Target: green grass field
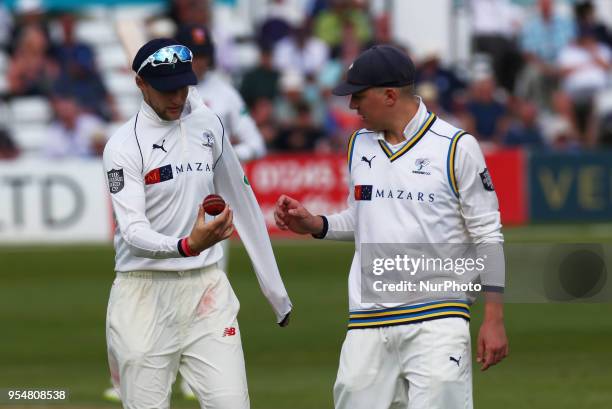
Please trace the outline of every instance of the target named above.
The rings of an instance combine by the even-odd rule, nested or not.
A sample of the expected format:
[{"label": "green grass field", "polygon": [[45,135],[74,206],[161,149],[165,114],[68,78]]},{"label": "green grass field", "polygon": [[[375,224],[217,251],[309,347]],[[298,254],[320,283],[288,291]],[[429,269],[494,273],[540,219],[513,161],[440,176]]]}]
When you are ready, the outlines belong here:
[{"label": "green grass field", "polygon": [[[113,251],[111,247],[82,246],[47,248],[0,248],[1,281],[0,286],[0,388],[66,388],[70,390],[69,407],[120,406],[104,402],[101,397],[109,378],[106,361],[104,323],[108,293],[113,279]],[[346,278],[353,245],[309,240],[276,242],[275,252],[295,309],[291,325],[284,330],[275,326],[272,312],[260,291],[244,250],[236,243],[232,249],[230,279],[242,305],[240,320],[253,409],[332,409],[332,390],[340,348],[345,333],[347,302]],[[612,304],[510,304],[505,308],[512,355],[503,364],[483,373],[474,370],[475,408],[588,409],[608,409],[612,407]],[[556,225],[510,229],[505,231],[508,242],[541,241],[612,242],[611,225]],[[176,395],[174,407],[197,408],[196,402],[186,402]],[[476,333],[481,316],[477,305],[471,330]]]}]

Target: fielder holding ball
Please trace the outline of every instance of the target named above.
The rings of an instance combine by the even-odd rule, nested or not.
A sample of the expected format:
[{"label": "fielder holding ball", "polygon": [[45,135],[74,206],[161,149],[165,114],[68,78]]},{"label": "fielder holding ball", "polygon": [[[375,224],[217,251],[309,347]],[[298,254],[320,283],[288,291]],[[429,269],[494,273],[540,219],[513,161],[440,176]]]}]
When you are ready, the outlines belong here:
[{"label": "fielder holding ball", "polygon": [[[197,82],[191,66],[192,54],[188,48],[171,39],[155,39],[141,47],[131,65],[144,100],[140,110],[111,137],[104,151],[104,165],[117,226],[114,239],[116,279],[111,290],[106,323],[109,362],[113,383],[119,388],[124,408],[169,408],[171,387],[179,370],[205,408],[249,409],[249,402],[244,362],[237,319],[239,304],[225,274],[217,265],[222,256],[219,242],[229,237],[236,226],[254,266],[262,291],[272,306],[278,324],[285,326],[292,308],[276,264],[262,214],[219,118],[203,104],[193,85]],[[205,221],[202,199],[213,192],[221,196],[227,203],[222,212],[212,220]]]}]

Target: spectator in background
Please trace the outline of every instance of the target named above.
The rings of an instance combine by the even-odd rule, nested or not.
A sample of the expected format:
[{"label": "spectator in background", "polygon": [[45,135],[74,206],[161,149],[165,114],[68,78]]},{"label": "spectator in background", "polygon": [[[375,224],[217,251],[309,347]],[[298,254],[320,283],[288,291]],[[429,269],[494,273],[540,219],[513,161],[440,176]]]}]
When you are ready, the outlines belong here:
[{"label": "spectator in background", "polygon": [[274,102],[266,98],[259,98],[254,101],[251,107],[250,112],[253,119],[263,138],[265,143],[268,148],[272,147],[277,135],[277,128],[274,115]]},{"label": "spectator in background", "polygon": [[460,119],[453,116],[453,114],[441,107],[438,89],[434,83],[426,82],[422,82],[416,86],[416,93],[421,99],[430,112],[434,112],[437,116],[444,116],[448,122],[454,125],[460,125]]},{"label": "spectator in background", "polygon": [[274,111],[275,122],[282,128],[290,128],[294,122],[297,116],[296,106],[304,101],[304,95],[305,79],[301,72],[289,70],[283,73],[280,82],[281,93],[275,102]]},{"label": "spectator in background", "polygon": [[582,148],[579,140],[579,136],[576,132],[575,128],[572,127],[570,123],[561,118],[557,118],[557,120],[548,123],[546,127],[546,136],[549,146],[556,151],[578,151]]},{"label": "spectator in background", "polygon": [[540,121],[544,138],[545,144],[556,150],[575,149],[579,147],[579,139],[575,116],[572,102],[570,98],[565,92],[558,90],[553,93],[551,100],[551,110],[542,112]]},{"label": "spectator in background", "polygon": [[108,92],[96,67],[93,49],[86,44],[77,42],[74,34],[75,18],[74,14],[64,13],[59,19],[63,36],[63,42],[54,48],[54,57],[59,67],[59,78],[55,85],[56,88],[63,89],[65,93],[69,93],[76,97],[79,104],[84,110],[108,121],[120,119],[116,109],[113,98]]},{"label": "spectator in background", "polygon": [[16,44],[14,52],[11,58],[7,72],[8,91],[10,95],[16,96],[45,95],[49,92],[52,81],[57,75],[57,67],[53,61],[48,57],[49,48],[49,44],[43,31],[38,25],[31,25],[22,29]]},{"label": "spectator in background", "polygon": [[323,101],[321,105],[325,107],[325,115],[322,123],[326,136],[326,138],[320,140],[316,147],[319,152],[341,152],[346,150],[348,139],[355,129],[359,129],[363,127],[361,118],[355,111],[350,109],[349,105],[346,97],[338,96],[332,94],[332,90],[342,78],[347,67],[336,58],[329,61],[329,62],[319,74],[317,81],[321,97]]},{"label": "spectator in background", "polygon": [[598,42],[606,45],[610,48],[612,48],[612,32],[603,24],[596,20],[594,4],[589,0],[579,0],[574,5],[574,14],[577,26],[592,26]]},{"label": "spectator in background", "polygon": [[506,105],[496,96],[496,85],[495,80],[490,73],[479,73],[470,86],[469,95],[467,104],[468,122],[465,127],[466,130],[477,138],[480,143],[495,145],[501,144],[506,131],[507,115]]},{"label": "spectator in background", "polygon": [[424,53],[417,70],[416,77],[416,84],[430,83],[436,87],[438,100],[442,108],[448,113],[452,111],[454,95],[465,88],[466,84],[457,77],[452,71],[441,66],[440,61],[440,55],[439,50],[431,49]]},{"label": "spectator in background", "polygon": [[15,50],[15,46],[25,29],[33,26],[38,28],[42,31],[47,43],[51,46],[52,41],[49,32],[47,16],[42,4],[43,0],[18,0],[15,2],[14,17],[10,39],[7,45],[10,54],[14,54]]},{"label": "spectator in background", "polygon": [[286,37],[291,33],[291,26],[284,20],[277,16],[271,16],[262,23],[259,29],[258,38],[258,42],[268,48],[275,46],[277,42]]},{"label": "spectator in background", "polygon": [[394,42],[392,35],[391,19],[389,13],[384,13],[377,17],[374,23],[374,38],[373,42],[376,44],[389,44],[398,46]]},{"label": "spectator in background", "polygon": [[289,122],[293,122],[297,114],[297,108],[298,104],[303,102],[309,105],[310,109],[309,114],[316,125],[321,127],[325,120],[327,108],[316,79],[306,77],[297,71],[286,71],[281,79],[281,87],[283,94],[276,100],[275,115],[277,122],[282,125],[286,125]]},{"label": "spectator in background", "polygon": [[278,93],[279,72],[273,67],[272,60],[272,49],[265,44],[260,44],[260,51],[259,64],[246,72],[243,77],[240,88],[240,92],[248,107],[252,109],[256,101],[262,99],[266,99],[271,102],[277,97]]},{"label": "spectator in background", "polygon": [[10,41],[13,25],[13,19],[11,14],[8,10],[4,2],[0,6],[0,49],[3,49],[7,47]]},{"label": "spectator in background", "polygon": [[341,46],[343,41],[343,31],[346,22],[350,22],[361,44],[368,44],[372,38],[371,25],[367,12],[361,9],[355,0],[330,0],[330,8],[319,13],[314,20],[314,32],[316,36],[322,40],[333,50]]},{"label": "spectator in background", "polygon": [[264,44],[267,47],[273,47],[279,41],[287,36],[291,34],[291,27],[300,26],[303,22],[303,15],[299,9],[289,2],[285,0],[272,0],[265,3],[265,16],[259,28],[258,40],[260,44]]},{"label": "spectator in background", "polygon": [[19,150],[10,135],[7,129],[0,127],[0,160],[7,160],[16,158],[19,154]]},{"label": "spectator in background", "polygon": [[291,70],[296,71],[305,76],[315,76],[328,60],[329,56],[329,50],[326,44],[321,40],[312,36],[309,22],[305,22],[303,26],[293,29],[291,35],[279,41],[274,48],[273,53],[273,63],[276,69],[282,72]]},{"label": "spectator in background", "polygon": [[295,106],[295,116],[293,122],[288,126],[281,130],[277,138],[274,143],[273,147],[279,150],[286,151],[312,151],[316,146],[318,141],[324,137],[324,132],[315,122],[312,115],[312,110],[309,104],[304,101],[299,101]]},{"label": "spectator in background", "polygon": [[337,47],[333,48],[331,53],[332,57],[342,64],[341,69],[343,72],[348,67],[367,45],[359,37],[354,23],[351,20],[347,20],[342,23],[342,29],[343,41]]},{"label": "spectator in background", "polygon": [[209,9],[209,0],[172,0],[170,4],[170,8],[167,16],[174,22],[176,27],[179,27],[184,25],[197,24],[206,25],[210,23],[211,17]]},{"label": "spectator in background", "polygon": [[609,84],[612,65],[612,52],[606,45],[598,43],[595,26],[589,25],[579,26],[579,33],[576,41],[563,49],[559,57],[559,63],[562,79],[562,87],[572,100],[578,129],[581,135],[582,143],[587,146],[592,146],[596,143],[595,132],[592,118],[594,97],[598,91],[603,89]]},{"label": "spectator in background", "polygon": [[516,114],[510,125],[507,133],[504,139],[504,145],[512,147],[523,146],[533,148],[539,148],[543,146],[544,141],[541,128],[538,122],[538,110],[536,105],[529,101],[519,101],[516,105]]},{"label": "spectator in background", "polygon": [[558,72],[556,65],[559,54],[564,47],[571,42],[575,35],[575,27],[573,22],[569,19],[561,16],[554,11],[554,0],[538,0],[538,13],[532,17],[525,25],[522,30],[520,42],[523,55],[526,61],[526,65],[517,84],[516,94],[525,99],[535,101],[540,108],[549,108],[551,95],[558,85]]},{"label": "spectator in background", "polygon": [[520,19],[519,9],[509,0],[470,0],[470,9],[472,16],[472,26],[473,30],[472,45],[473,52],[482,53],[490,56],[495,77],[498,83],[508,91],[512,91],[516,77],[521,67],[520,55],[515,40],[515,35]]},{"label": "spectator in background", "polygon": [[82,110],[76,97],[65,93],[56,92],[51,98],[52,105],[56,118],[49,128],[48,137],[44,151],[45,155],[51,158],[82,157],[101,156],[106,142],[105,126],[99,118]]}]

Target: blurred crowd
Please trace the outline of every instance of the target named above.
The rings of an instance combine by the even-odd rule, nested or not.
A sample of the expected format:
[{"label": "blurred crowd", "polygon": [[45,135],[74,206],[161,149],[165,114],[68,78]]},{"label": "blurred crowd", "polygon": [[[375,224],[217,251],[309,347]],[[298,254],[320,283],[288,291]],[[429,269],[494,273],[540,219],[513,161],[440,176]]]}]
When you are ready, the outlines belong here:
[{"label": "blurred crowd", "polygon": [[[153,18],[171,22],[173,28],[194,24],[211,25],[216,46],[215,69],[225,74],[240,92],[270,151],[299,151],[342,152],[352,131],[361,127],[359,117],[349,110],[347,97],[335,97],[330,92],[358,53],[374,44],[385,43],[404,48],[417,64],[417,93],[431,111],[471,133],[487,148],[524,146],[529,148],[562,151],[581,151],[612,143],[612,106],[600,102],[607,89],[608,101],[612,84],[612,31],[597,19],[593,4],[589,1],[573,1],[567,13],[559,13],[555,0],[535,0],[531,6],[519,6],[509,0],[465,0],[472,32],[470,61],[451,64],[435,48],[414,54],[409,45],[395,41],[389,12],[372,13],[366,0],[315,0],[305,2],[301,11],[282,0],[271,0],[258,12],[253,33],[247,36],[236,35],[226,25],[213,25],[210,0],[173,0],[166,14]],[[49,100],[53,114],[43,153],[51,157],[100,155],[107,136],[105,125],[129,119],[118,112],[114,98],[103,81],[96,54],[91,46],[78,40],[74,28],[79,16],[71,13],[47,13],[39,7],[10,11],[0,6],[0,43],[9,59],[2,99],[7,101],[26,96],[42,96]],[[0,159],[18,156],[19,148],[10,134],[10,127],[0,123]],[[235,47],[246,42],[257,45],[257,61],[246,67],[236,63]],[[61,28],[59,36],[50,36],[50,22]]]}]

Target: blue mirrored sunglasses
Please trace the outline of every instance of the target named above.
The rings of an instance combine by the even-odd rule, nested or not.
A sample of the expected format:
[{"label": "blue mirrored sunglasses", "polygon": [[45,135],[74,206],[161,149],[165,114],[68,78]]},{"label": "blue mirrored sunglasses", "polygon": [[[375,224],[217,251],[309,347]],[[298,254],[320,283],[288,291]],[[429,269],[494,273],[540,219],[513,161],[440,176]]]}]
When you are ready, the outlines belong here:
[{"label": "blue mirrored sunglasses", "polygon": [[193,58],[192,52],[186,46],[180,45],[170,45],[162,48],[156,51],[144,60],[138,69],[137,74],[148,64],[150,64],[154,67],[161,65],[172,65],[177,63],[178,61],[183,62],[191,62]]}]

